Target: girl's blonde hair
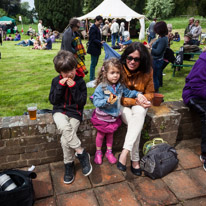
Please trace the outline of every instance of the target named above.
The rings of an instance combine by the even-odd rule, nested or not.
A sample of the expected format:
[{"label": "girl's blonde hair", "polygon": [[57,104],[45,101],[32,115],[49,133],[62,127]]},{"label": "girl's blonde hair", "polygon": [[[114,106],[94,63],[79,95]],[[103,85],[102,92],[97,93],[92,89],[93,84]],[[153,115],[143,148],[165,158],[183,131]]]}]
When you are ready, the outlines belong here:
[{"label": "girl's blonde hair", "polygon": [[101,83],[109,83],[107,79],[107,74],[109,70],[112,66],[117,68],[118,70],[119,68],[120,73],[120,77],[118,81],[119,82],[122,84],[123,82],[124,84],[123,80],[122,69],[122,65],[118,59],[116,58],[111,58],[109,59],[104,61],[103,65],[100,69],[96,82],[96,87]]}]

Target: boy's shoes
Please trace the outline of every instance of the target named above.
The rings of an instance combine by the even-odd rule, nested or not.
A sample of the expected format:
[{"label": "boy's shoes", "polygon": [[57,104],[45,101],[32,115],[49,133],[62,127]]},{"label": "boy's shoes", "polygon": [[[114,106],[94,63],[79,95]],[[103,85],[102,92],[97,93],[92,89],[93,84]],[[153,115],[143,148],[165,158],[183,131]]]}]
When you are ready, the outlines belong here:
[{"label": "boy's shoes", "polygon": [[102,151],[96,151],[94,160],[95,164],[101,165],[102,163],[102,158],[103,154],[102,156]]},{"label": "boy's shoes", "polygon": [[82,172],[84,176],[88,176],[92,171],[92,166],[90,162],[90,157],[89,153],[87,153],[84,149],[82,154],[77,154],[77,153],[75,154],[76,156],[79,160],[82,167]]},{"label": "boy's shoes", "polygon": [[115,156],[113,155],[112,150],[107,150],[105,154],[105,157],[108,159],[109,163],[114,164],[118,161],[117,160]]},{"label": "boy's shoes", "polygon": [[65,164],[65,168],[64,181],[65,184],[69,184],[73,182],[74,178],[74,162],[70,163]]},{"label": "boy's shoes", "polygon": [[203,164],[203,168],[206,172],[206,156],[204,155],[200,155],[200,159]]}]

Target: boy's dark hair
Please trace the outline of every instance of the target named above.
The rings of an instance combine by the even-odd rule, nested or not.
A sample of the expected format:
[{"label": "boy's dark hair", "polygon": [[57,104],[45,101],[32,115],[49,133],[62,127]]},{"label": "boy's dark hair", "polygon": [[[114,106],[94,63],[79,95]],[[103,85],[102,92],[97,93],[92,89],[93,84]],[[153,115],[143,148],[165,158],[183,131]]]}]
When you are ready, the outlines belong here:
[{"label": "boy's dark hair", "polygon": [[162,37],[166,36],[168,34],[168,30],[167,25],[164,21],[159,21],[161,22],[157,22],[154,27],[154,29],[155,33],[156,33]]},{"label": "boy's dark hair", "polygon": [[55,68],[55,69],[58,73],[63,72],[67,72],[72,70],[77,67],[77,63],[76,59],[73,54],[74,53],[72,53],[68,51],[63,50],[59,51],[57,55],[54,57],[53,61]]},{"label": "boy's dark hair", "polygon": [[77,24],[80,24],[80,20],[76,19],[77,18],[72,18],[71,20],[70,18],[69,25],[71,28],[77,27]]},{"label": "boy's dark hair", "polygon": [[127,56],[135,51],[138,51],[140,54],[140,64],[137,70],[137,71],[141,71],[143,73],[148,73],[150,72],[152,63],[151,56],[148,50],[144,45],[143,43],[139,42],[134,42],[128,46],[125,50],[121,56],[120,61],[121,63],[127,67],[126,62]]},{"label": "boy's dark hair", "polygon": [[95,22],[98,21],[102,20],[103,22],[103,17],[99,15],[97,17],[96,15]]}]

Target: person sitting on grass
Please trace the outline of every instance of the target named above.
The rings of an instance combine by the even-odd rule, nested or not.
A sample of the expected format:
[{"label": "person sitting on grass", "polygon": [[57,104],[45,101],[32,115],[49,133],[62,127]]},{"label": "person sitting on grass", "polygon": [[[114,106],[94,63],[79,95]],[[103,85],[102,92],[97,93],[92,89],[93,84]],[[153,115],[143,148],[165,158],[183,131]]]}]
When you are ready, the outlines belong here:
[{"label": "person sitting on grass", "polygon": [[17,30],[16,35],[14,39],[14,41],[18,41],[21,40],[21,36],[19,32]]},{"label": "person sitting on grass", "polygon": [[43,47],[43,49],[47,50],[51,50],[52,48],[52,41],[49,35],[49,33],[46,33],[46,42]]},{"label": "person sitting on grass", "polygon": [[180,40],[180,36],[178,32],[175,32],[175,34],[173,38],[173,41],[179,42]]},{"label": "person sitting on grass", "polygon": [[10,34],[9,36],[6,37],[5,41],[13,41],[13,36],[12,38]]},{"label": "person sitting on grass", "polygon": [[131,41],[130,36],[128,36],[126,37],[124,42],[120,43],[119,44],[120,47],[119,52],[123,51],[126,47],[132,43],[132,39]]},{"label": "person sitting on grass", "polygon": [[41,37],[37,36],[35,41],[34,42],[32,50],[33,49],[38,49],[36,50],[42,49],[40,38]]},{"label": "person sitting on grass", "polygon": [[34,45],[34,41],[36,41],[32,38],[34,37],[32,35],[31,38],[27,40],[23,40],[20,42],[14,45],[28,46],[33,46]]},{"label": "person sitting on grass", "polygon": [[86,84],[82,77],[76,73],[77,63],[76,59],[72,53],[68,51],[62,50],[54,57],[53,63],[54,61],[55,70],[61,75],[59,75],[53,79],[49,96],[50,103],[53,105],[53,117],[58,129],[62,135],[61,138],[61,144],[63,151],[63,155],[65,168],[64,181],[65,184],[69,184],[73,182],[74,178],[74,162],[75,156],[78,158],[82,167],[82,172],[84,176],[88,176],[92,171],[92,166],[90,162],[90,155],[82,148],[80,139],[78,138],[77,133],[78,128],[82,119],[84,106],[87,100],[87,91]]}]

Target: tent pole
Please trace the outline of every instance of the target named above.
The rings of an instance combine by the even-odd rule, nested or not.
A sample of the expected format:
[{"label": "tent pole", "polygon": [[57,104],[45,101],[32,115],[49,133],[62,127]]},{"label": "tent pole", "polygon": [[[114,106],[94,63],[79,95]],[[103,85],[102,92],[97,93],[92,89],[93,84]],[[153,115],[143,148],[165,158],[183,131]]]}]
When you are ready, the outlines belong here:
[{"label": "tent pole", "polygon": [[87,33],[89,29],[88,28],[88,19],[86,19],[86,31]]},{"label": "tent pole", "polygon": [[130,32],[130,20],[128,23],[128,32]]}]

